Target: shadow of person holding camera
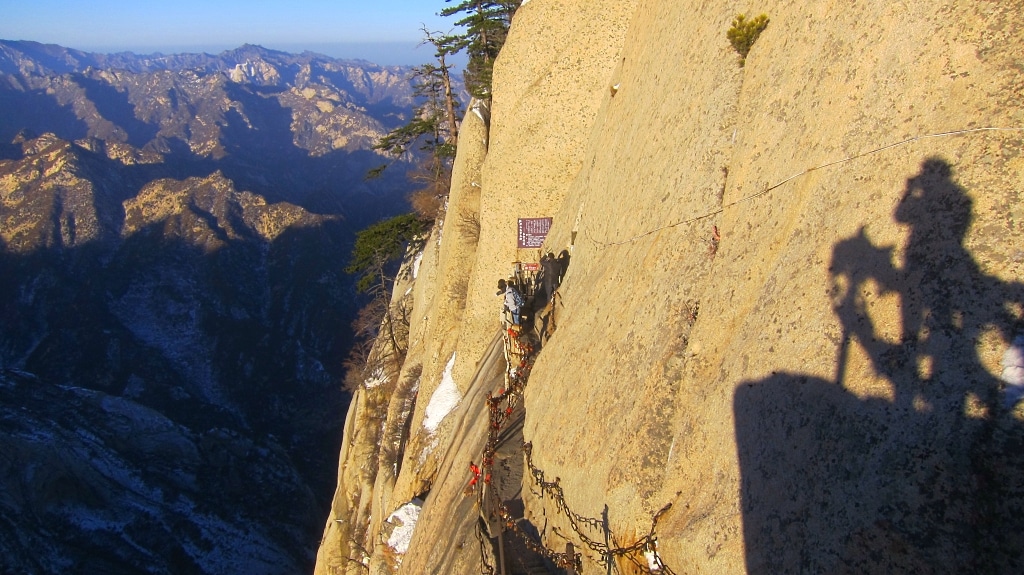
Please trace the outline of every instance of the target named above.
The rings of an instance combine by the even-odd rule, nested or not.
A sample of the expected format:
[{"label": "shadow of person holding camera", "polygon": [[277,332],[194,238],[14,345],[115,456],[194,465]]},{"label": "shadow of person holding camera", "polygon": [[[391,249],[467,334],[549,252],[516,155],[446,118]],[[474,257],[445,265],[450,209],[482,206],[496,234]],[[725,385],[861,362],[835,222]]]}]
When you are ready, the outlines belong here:
[{"label": "shadow of person holding camera", "polygon": [[[750,573],[1024,573],[1024,428],[1001,399],[1002,381],[985,368],[978,353],[982,339],[996,336],[1008,344],[1020,330],[1024,285],[985,275],[963,243],[973,215],[970,197],[953,179],[950,165],[940,158],[927,158],[916,175],[909,178],[893,219],[910,229],[903,251],[874,245],[863,230],[834,246],[832,263],[833,307],[843,328],[834,381],[804,374],[784,373],[739,385],[734,404],[742,482],[741,493],[747,568]],[[890,399],[863,398],[851,392],[850,353],[854,344],[862,349],[873,372],[891,386]],[[868,294],[873,290],[899,300],[897,335],[878,328]]]}]

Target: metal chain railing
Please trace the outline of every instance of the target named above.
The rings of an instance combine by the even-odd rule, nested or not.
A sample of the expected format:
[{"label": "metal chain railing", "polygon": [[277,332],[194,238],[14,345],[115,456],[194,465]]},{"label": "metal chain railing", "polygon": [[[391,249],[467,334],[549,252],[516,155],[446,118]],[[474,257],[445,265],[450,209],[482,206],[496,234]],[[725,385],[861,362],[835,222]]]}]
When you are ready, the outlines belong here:
[{"label": "metal chain railing", "polygon": [[494,575],[496,572],[495,567],[489,562],[487,552],[489,545],[484,533],[482,529],[479,528],[475,530],[480,547],[481,561],[481,575]]},{"label": "metal chain railing", "polygon": [[[532,443],[524,443],[523,447],[527,464],[535,483],[540,489],[542,495],[550,497],[559,511],[567,517],[570,526],[581,542],[602,557],[601,564],[607,566],[613,562],[615,557],[625,557],[648,573],[662,573],[666,575],[674,575],[673,571],[661,561],[656,549],[657,539],[655,533],[659,519],[673,507],[671,503],[666,504],[654,515],[650,530],[646,535],[630,545],[622,547],[611,547],[607,543],[593,539],[580,526],[609,533],[608,520],[583,516],[573,511],[565,501],[564,492],[560,484],[560,478],[556,477],[554,481],[546,481],[544,472],[535,465],[532,458]],[[657,572],[639,562],[637,554],[646,554],[654,559],[658,566]],[[566,537],[553,528],[558,535]]]},{"label": "metal chain railing", "polygon": [[[657,538],[655,534],[658,522],[671,507],[671,503],[667,504],[654,515],[649,533],[630,545],[613,547],[586,534],[584,528],[602,532],[613,541],[606,519],[587,517],[575,512],[567,505],[558,476],[554,481],[546,481],[544,472],[533,463],[532,443],[523,443],[523,448],[527,466],[534,482],[540,489],[542,497],[550,497],[559,511],[567,518],[570,526],[582,543],[601,556],[600,563],[608,567],[619,557],[629,560],[643,573],[662,575],[675,575],[674,571],[664,564],[657,552]],[[506,349],[505,353],[509,366],[505,374],[506,387],[495,396],[489,396],[486,400],[489,413],[489,429],[479,472],[485,484],[489,485],[501,432],[521,400],[535,360],[534,346],[513,329],[508,329],[504,335]],[[494,515],[501,521],[504,529],[516,535],[528,549],[545,557],[558,567],[564,569],[582,570],[582,554],[573,552],[557,552],[547,547],[533,535],[525,532],[499,497],[493,497]],[[493,575],[496,571],[486,558],[485,547],[481,536],[482,573]],[[484,488],[476,492],[481,509],[485,508],[483,498]],[[555,535],[568,539],[554,528]]]}]

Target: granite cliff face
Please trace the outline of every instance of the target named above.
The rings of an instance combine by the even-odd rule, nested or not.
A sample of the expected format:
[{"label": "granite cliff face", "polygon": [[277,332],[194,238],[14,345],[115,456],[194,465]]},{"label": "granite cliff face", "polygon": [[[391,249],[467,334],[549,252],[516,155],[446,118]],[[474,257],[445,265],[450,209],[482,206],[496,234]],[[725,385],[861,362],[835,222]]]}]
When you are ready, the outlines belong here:
[{"label": "granite cliff face", "polygon": [[[350,412],[334,507],[318,557],[318,573],[422,573],[477,573],[497,564],[498,545],[479,532],[477,498],[465,494],[471,460],[479,463],[487,430],[486,397],[501,392],[502,380],[488,375],[500,304],[493,288],[517,260],[536,261],[539,252],[515,249],[516,218],[550,215],[555,219],[543,251],[573,251],[555,310],[557,328],[536,356],[525,392],[524,438],[533,448],[520,495],[534,539],[555,553],[574,543],[583,573],[605,573],[611,561],[623,572],[712,573],[1017,573],[1024,541],[1024,414],[1006,381],[1015,356],[1010,344],[1024,328],[1024,246],[1020,233],[1024,137],[1024,31],[1015,15],[1024,5],[1016,2],[720,2],[532,0],[520,7],[495,70],[489,128],[473,113],[466,117],[446,219],[426,244],[412,296],[408,360],[389,379],[394,399],[376,387],[358,393]],[[741,68],[725,36],[734,15],[766,12],[771,21]],[[409,426],[400,450],[387,450],[352,425]],[[395,538],[404,521],[387,518],[417,497],[423,501],[411,538]],[[427,407],[455,385],[459,402],[438,425]],[[411,380],[418,391],[414,409],[397,409]],[[560,497],[532,480],[538,470],[562,489]],[[506,558],[512,572],[530,572]]]}]

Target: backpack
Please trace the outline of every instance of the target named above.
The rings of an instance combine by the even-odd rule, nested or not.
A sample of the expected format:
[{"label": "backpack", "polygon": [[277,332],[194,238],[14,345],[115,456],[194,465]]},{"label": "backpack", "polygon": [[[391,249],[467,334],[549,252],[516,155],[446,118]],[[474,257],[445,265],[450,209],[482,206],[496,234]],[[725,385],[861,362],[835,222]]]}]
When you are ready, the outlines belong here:
[{"label": "backpack", "polygon": [[517,308],[521,308],[525,304],[525,300],[518,290],[514,286],[509,285],[508,287],[513,295],[513,299],[515,303]]}]

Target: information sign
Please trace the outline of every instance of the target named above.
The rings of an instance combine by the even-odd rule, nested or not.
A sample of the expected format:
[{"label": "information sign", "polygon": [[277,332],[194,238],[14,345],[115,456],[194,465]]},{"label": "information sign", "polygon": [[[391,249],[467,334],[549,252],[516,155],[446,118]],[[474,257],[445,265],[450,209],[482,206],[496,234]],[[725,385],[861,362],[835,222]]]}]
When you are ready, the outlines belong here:
[{"label": "information sign", "polygon": [[543,243],[550,229],[552,222],[552,218],[548,217],[546,218],[522,218],[518,219],[518,248],[539,248]]}]

